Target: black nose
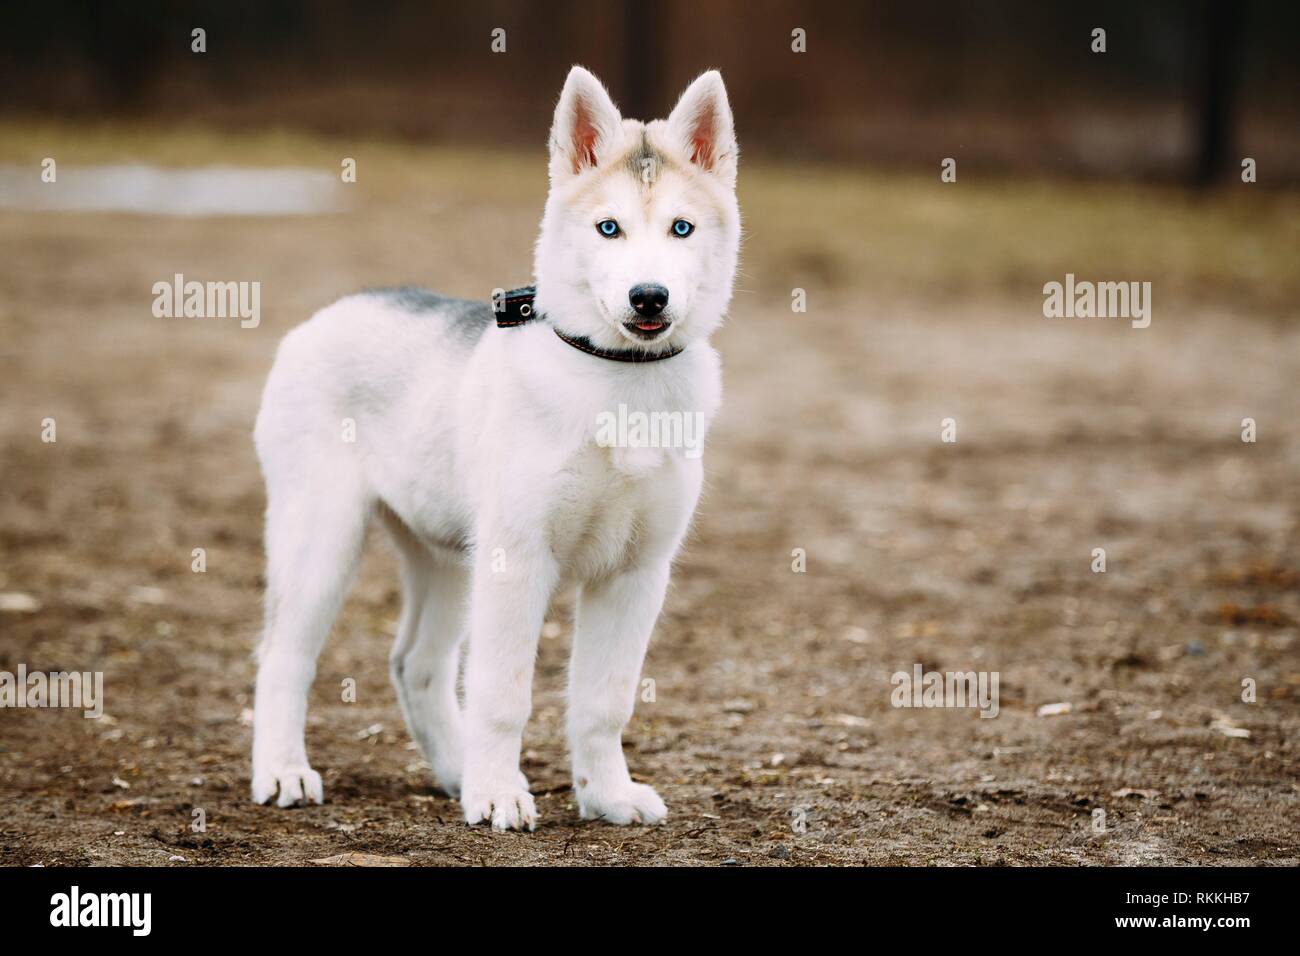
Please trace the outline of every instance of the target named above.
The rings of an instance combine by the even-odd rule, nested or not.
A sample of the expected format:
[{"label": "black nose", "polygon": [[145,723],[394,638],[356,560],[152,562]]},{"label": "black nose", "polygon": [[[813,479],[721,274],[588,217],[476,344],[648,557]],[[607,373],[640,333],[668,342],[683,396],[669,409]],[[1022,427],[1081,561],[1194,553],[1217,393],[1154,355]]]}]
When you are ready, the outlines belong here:
[{"label": "black nose", "polygon": [[665,287],[654,284],[639,284],[631,289],[629,293],[629,301],[637,314],[646,317],[653,317],[659,315],[667,305],[669,297],[669,292]]}]

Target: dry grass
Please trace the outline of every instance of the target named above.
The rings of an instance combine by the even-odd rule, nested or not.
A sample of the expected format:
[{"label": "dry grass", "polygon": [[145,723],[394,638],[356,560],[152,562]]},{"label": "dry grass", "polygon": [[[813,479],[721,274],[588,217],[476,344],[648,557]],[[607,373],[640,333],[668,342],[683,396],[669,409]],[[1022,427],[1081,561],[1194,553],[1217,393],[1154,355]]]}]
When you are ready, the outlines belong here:
[{"label": "dry grass", "polygon": [[[1202,196],[1171,188],[1127,184],[959,177],[956,184],[941,184],[937,174],[916,176],[832,166],[776,167],[761,161],[743,163],[741,194],[749,228],[745,287],[770,291],[815,285],[825,289],[871,289],[881,295],[945,302],[955,295],[1003,296],[1033,309],[1041,303],[1041,284],[1073,271],[1080,279],[1152,281],[1157,301],[1170,304],[1207,303],[1290,321],[1300,316],[1300,273],[1294,255],[1300,244],[1300,193],[1272,191],[1258,185],[1237,184]],[[0,124],[0,162],[36,163],[53,155],[69,170],[80,164],[137,161],[175,167],[206,164],[307,165],[334,171],[344,155],[359,159],[357,190],[363,202],[402,203],[430,195],[455,204],[528,202],[544,190],[544,169],[536,152],[468,151],[394,142],[333,140],[285,131],[257,133],[103,125],[89,126]]]}]

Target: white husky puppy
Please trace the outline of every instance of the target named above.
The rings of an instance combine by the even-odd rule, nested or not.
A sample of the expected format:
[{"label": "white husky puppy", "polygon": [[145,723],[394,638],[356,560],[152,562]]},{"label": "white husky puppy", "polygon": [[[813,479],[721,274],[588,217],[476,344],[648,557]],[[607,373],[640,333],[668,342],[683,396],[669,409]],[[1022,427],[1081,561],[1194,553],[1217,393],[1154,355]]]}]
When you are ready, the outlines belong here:
[{"label": "white husky puppy", "polygon": [[[680,413],[707,427],[721,399],[719,358],[708,342],[731,300],[740,233],[735,181],[738,155],[728,97],[718,72],[706,72],[690,85],[666,121],[625,120],[593,74],[574,66],[559,99],[550,140],[550,188],[535,254],[536,292],[512,328],[494,307],[407,289],[351,295],[321,311],[282,340],[254,431],[268,493],[266,620],[256,687],[251,797],[283,806],[323,800],[321,776],[308,765],[304,737],[307,697],[317,658],[353,574],[372,517],[386,525],[400,554],[404,606],[389,664],[405,719],[445,792],[460,798],[467,822],[489,821],[495,829],[533,828],[538,814],[519,764],[539,634],[553,593],[568,584],[579,588],[569,681],[568,733],[575,791],[582,818],[621,824],[661,822],[668,811],[654,788],[631,781],[621,745],[622,730],[632,713],[643,657],[703,481],[699,452],[652,442],[597,440],[598,422],[620,410]],[[457,698],[459,647],[467,636],[463,710]]]}]

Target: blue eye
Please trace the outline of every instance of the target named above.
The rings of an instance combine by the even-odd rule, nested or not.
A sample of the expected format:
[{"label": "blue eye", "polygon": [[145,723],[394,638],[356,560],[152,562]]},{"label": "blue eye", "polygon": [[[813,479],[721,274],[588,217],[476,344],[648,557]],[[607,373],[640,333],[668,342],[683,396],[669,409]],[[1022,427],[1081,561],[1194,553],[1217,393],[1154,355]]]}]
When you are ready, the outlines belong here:
[{"label": "blue eye", "polygon": [[607,238],[613,238],[619,235],[620,230],[617,222],[611,219],[606,219],[597,223],[597,228],[601,235]]},{"label": "blue eye", "polygon": [[672,231],[674,235],[680,238],[684,238],[690,235],[694,231],[695,227],[692,223],[684,219],[679,218],[675,220],[672,226]]}]

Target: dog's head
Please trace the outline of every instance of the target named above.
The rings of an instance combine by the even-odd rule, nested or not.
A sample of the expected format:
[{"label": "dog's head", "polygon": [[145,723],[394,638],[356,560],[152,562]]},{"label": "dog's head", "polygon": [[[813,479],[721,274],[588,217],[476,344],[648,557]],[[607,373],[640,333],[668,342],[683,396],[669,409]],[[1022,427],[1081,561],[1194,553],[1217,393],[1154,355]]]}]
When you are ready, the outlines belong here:
[{"label": "dog's head", "polygon": [[647,123],[623,118],[598,79],[585,69],[574,66],[568,76],[557,107],[550,138],[550,189],[536,251],[537,304],[565,331],[582,335],[605,348],[627,348],[631,343],[652,352],[674,348],[708,336],[721,321],[731,297],[740,241],[739,211],[735,191],[738,154],[730,106],[720,73],[709,70],[690,84],[667,119]]}]

